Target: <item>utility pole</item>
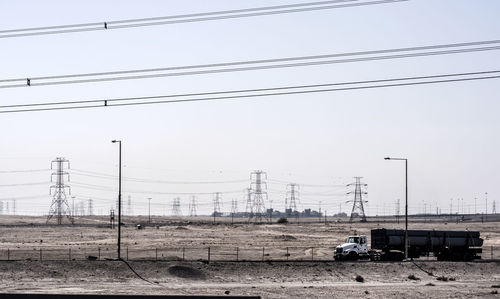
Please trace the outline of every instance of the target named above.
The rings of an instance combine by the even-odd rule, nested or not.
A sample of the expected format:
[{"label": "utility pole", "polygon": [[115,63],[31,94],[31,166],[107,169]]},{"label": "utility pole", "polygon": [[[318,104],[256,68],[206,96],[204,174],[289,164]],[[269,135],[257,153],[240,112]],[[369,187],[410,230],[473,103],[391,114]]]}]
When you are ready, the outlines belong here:
[{"label": "utility pole", "polygon": [[367,192],[363,191],[362,192],[362,187],[366,187],[368,185],[366,184],[362,184],[361,182],[361,178],[363,177],[355,177],[355,183],[349,184],[346,186],[355,186],[355,188],[354,192],[348,192],[347,194],[352,194],[354,193],[354,199],[346,202],[353,202],[353,205],[350,217],[350,222],[352,222],[354,217],[355,217],[356,212],[361,218],[361,222],[367,222],[363,204],[363,202],[367,202],[362,199],[362,195],[364,195],[368,194]]},{"label": "utility pole", "polygon": [[121,198],[122,178],[122,162],[121,164],[122,158],[122,141],[120,140],[112,140],[112,143],[119,143],[119,182],[118,203],[118,226],[117,253],[117,257],[119,261],[121,258]]},{"label": "utility pole", "polygon": [[64,167],[66,164],[69,170],[70,166],[69,161],[61,157],[59,157],[51,162],[51,169],[53,169],[53,165],[56,164],[57,168],[56,172],[53,172],[51,176],[51,183],[55,175],[56,177],[56,183],[50,187],[50,193],[53,197],[49,212],[47,219],[47,224],[54,216],[57,220],[57,224],[61,226],[63,217],[66,216],[73,225],[74,221],[67,201],[66,191],[67,189],[70,196],[71,192],[70,186],[66,185],[64,181],[65,177],[69,182],[69,173],[64,170]]},{"label": "utility pole", "polygon": [[385,160],[394,160],[405,161],[405,238],[404,242],[405,248],[405,259],[408,259],[408,159],[404,158],[396,158],[386,157]]}]

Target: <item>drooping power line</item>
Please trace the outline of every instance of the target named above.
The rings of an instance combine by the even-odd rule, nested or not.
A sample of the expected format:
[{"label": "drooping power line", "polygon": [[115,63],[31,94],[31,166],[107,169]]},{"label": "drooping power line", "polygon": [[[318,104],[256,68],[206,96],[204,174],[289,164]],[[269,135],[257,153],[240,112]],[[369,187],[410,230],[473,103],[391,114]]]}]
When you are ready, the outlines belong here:
[{"label": "drooping power line", "polygon": [[40,76],[20,78],[0,79],[0,88],[13,88],[54,85],[85,83],[140,79],[145,79],[167,77],[208,74],[286,68],[324,65],[329,64],[349,63],[431,56],[500,50],[500,40],[487,40],[462,43],[455,43],[387,49],[318,55],[267,59],[194,65],[142,69],[100,72],[46,76]]},{"label": "drooping power line", "polygon": [[403,2],[409,0],[389,0],[367,1],[362,2],[358,0],[335,0],[331,1],[326,1],[263,7],[230,10],[201,13],[167,16],[122,20],[98,22],[74,24],[27,28],[4,30],[0,31],[0,38],[9,38],[42,35],[59,34],[80,32],[106,30],[150,26],[166,25],[229,19],[260,16],[302,12],[362,6]]},{"label": "drooping power line", "polygon": [[178,94],[138,97],[77,101],[54,102],[8,105],[0,106],[0,113],[7,113],[81,109],[105,107],[126,106],[153,104],[212,101],[223,101],[250,98],[317,93],[380,88],[408,86],[447,83],[481,80],[495,79],[500,78],[500,70],[486,71],[410,77],[370,80],[308,85],[279,87],[255,89],[224,91],[192,94]]}]

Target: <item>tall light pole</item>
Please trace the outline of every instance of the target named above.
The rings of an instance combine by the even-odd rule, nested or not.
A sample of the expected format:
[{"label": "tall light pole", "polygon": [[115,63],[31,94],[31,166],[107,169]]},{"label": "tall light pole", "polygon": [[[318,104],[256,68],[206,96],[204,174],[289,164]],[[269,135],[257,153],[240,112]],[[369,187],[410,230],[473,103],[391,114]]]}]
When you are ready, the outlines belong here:
[{"label": "tall light pole", "polygon": [[122,259],[121,258],[121,180],[122,182],[121,175],[121,150],[122,144],[121,140],[112,140],[112,143],[119,143],[119,182],[118,203],[118,233],[117,248],[117,252],[118,260]]},{"label": "tall light pole", "polygon": [[405,232],[404,243],[405,255],[405,259],[408,259],[408,159],[404,158],[396,158],[386,157],[385,160],[396,160],[405,161]]}]

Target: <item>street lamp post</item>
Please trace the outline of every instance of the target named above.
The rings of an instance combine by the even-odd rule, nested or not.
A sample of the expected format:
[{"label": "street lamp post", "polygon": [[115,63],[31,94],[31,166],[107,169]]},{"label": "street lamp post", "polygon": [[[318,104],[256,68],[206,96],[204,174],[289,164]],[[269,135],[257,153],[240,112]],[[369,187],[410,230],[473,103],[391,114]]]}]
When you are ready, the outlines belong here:
[{"label": "street lamp post", "polygon": [[121,175],[121,150],[122,144],[121,140],[112,140],[112,143],[119,143],[119,182],[118,203],[118,227],[117,252],[118,260],[122,259],[121,258],[121,180],[122,182]]},{"label": "street lamp post", "polygon": [[408,159],[404,158],[396,158],[386,157],[385,160],[398,160],[405,161],[405,232],[404,243],[405,255],[405,259],[408,259]]}]

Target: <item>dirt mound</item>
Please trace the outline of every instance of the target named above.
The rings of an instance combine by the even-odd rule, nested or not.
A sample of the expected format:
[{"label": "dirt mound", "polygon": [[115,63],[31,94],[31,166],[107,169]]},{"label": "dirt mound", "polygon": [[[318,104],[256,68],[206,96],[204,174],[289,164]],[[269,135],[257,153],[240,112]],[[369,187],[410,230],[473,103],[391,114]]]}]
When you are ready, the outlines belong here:
[{"label": "dirt mound", "polygon": [[205,279],[205,274],[199,270],[186,266],[173,266],[168,268],[168,271],[171,275],[182,278],[195,279]]},{"label": "dirt mound", "polygon": [[290,241],[297,240],[297,238],[291,235],[290,235],[282,234],[284,235],[276,236],[275,239],[276,239],[284,241]]}]

